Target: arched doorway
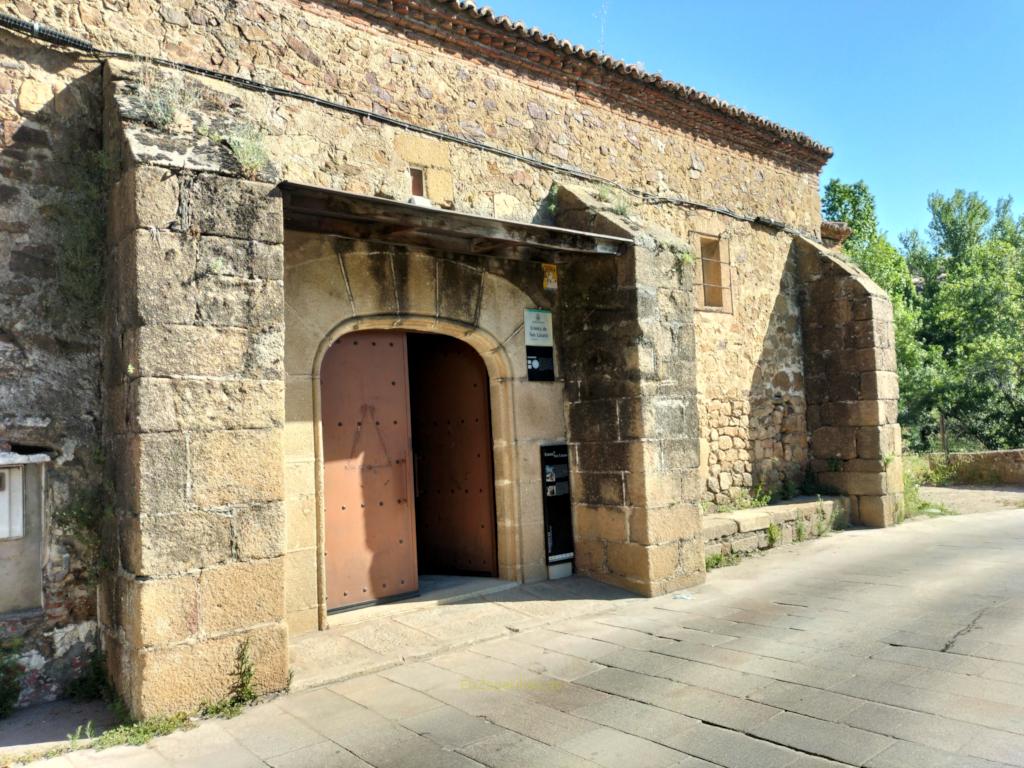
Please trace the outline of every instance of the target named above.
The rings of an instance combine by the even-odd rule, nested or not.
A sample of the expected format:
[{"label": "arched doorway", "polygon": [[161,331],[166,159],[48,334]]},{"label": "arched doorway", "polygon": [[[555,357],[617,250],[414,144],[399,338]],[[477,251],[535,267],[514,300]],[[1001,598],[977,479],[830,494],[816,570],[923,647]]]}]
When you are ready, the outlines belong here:
[{"label": "arched doorway", "polygon": [[419,574],[498,575],[493,462],[487,368],[477,352],[467,344],[449,336],[400,330],[355,331],[338,338],[324,353],[320,373],[325,529],[324,566],[327,610],[338,610],[416,593]]}]

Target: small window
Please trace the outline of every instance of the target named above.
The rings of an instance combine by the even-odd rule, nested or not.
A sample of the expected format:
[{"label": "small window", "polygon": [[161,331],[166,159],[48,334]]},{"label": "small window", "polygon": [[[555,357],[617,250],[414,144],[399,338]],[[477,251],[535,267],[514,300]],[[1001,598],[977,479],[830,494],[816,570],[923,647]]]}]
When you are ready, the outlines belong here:
[{"label": "small window", "polygon": [[719,238],[698,236],[699,256],[697,267],[698,273],[698,308],[728,312],[732,312],[732,288],[727,243]]},{"label": "small window", "polygon": [[412,196],[421,197],[425,197],[425,192],[424,173],[423,169],[417,168],[409,168],[410,175],[411,191]]},{"label": "small window", "polygon": [[8,539],[21,538],[24,534],[22,483],[22,467],[8,467],[0,470],[0,539]]}]

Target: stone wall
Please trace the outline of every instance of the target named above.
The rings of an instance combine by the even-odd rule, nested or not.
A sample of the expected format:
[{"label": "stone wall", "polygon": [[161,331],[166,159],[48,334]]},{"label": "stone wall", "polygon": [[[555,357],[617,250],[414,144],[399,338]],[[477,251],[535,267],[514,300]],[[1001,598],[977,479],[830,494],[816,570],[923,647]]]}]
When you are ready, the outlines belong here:
[{"label": "stone wall", "polygon": [[949,476],[949,482],[957,484],[974,485],[1020,485],[1024,484],[1024,450],[1008,450],[952,453],[947,456],[943,454],[931,454],[927,457],[930,468],[936,469]]},{"label": "stone wall", "polygon": [[800,278],[789,252],[791,236],[754,226],[705,220],[698,231],[721,236],[729,245],[732,298],[732,312],[697,310],[696,335],[701,435],[702,501],[707,512],[730,506],[760,490],[790,497],[803,485],[808,462],[802,340],[799,301]]},{"label": "stone wall", "polygon": [[99,615],[111,678],[136,718],[189,709],[227,697],[240,644],[250,643],[258,691],[279,690],[287,679],[287,634],[284,622],[284,517],[281,441],[284,412],[283,369],[283,225],[280,194],[272,184],[233,178],[226,167],[215,173],[183,168],[174,161],[166,137],[137,125],[129,141],[119,116],[139,107],[131,85],[109,81],[105,145],[115,169],[111,209],[104,366],[104,436],[114,473],[116,534],[108,537],[109,567],[102,584]]},{"label": "stone wall", "polygon": [[[39,608],[0,616],[0,637],[17,637],[24,669],[22,704],[55,699],[89,662],[96,647],[94,562],[90,547],[77,538],[72,528],[54,524],[54,512],[72,507],[92,510],[98,497],[103,458],[100,448],[99,334],[100,300],[96,276],[102,273],[104,221],[102,211],[104,176],[96,161],[100,147],[101,88],[98,68],[64,53],[44,49],[0,31],[0,443],[10,443],[18,453],[48,453],[51,457],[43,500],[44,562]],[[97,211],[82,207],[99,202]]]},{"label": "stone wall", "polygon": [[[169,168],[173,175],[237,173],[239,168],[219,137],[245,119],[267,135],[263,145],[282,179],[401,199],[408,195],[408,166],[426,170],[428,197],[455,210],[528,221],[550,217],[545,198],[552,184],[574,183],[571,166],[664,199],[615,192],[615,208],[625,207],[686,242],[693,231],[731,230],[737,289],[757,293],[755,314],[739,314],[723,328],[740,356],[723,358],[726,369],[742,358],[739,379],[752,381],[772,319],[789,236],[671,201],[678,197],[779,221],[813,235],[819,227],[818,170],[827,157],[716,110],[668,101],[668,93],[610,69],[599,78],[577,69],[533,65],[551,50],[540,43],[517,40],[518,53],[511,55],[500,35],[455,34],[444,40],[408,29],[332,2],[198,0],[178,6],[147,0],[86,0],[72,5],[56,0],[8,0],[3,10],[89,38],[102,48],[152,54],[291,88],[518,153],[523,159],[421,135],[302,101],[240,90],[209,80],[198,98],[188,87],[178,91],[178,108],[149,156],[137,145],[139,165]],[[0,30],[0,233],[0,281],[9,299],[0,310],[3,440],[47,449],[55,458],[46,505],[47,519],[101,482],[98,324],[59,317],[61,232],[45,215],[60,190],[90,188],[68,177],[65,148],[99,148],[99,65]],[[73,536],[51,527],[43,615],[13,618],[4,630],[25,635],[39,695],[56,695],[93,645],[94,593]],[[264,299],[249,292],[267,253],[255,246],[243,255],[226,248],[196,266],[205,278],[193,283],[197,328],[233,322]],[[760,380],[772,382],[779,371],[796,374],[787,340],[769,355]],[[699,373],[709,397],[734,406],[755,400],[743,389],[718,394],[723,381]],[[180,266],[168,258],[142,292],[174,289]],[[225,348],[240,379],[250,349],[236,337]],[[697,360],[719,331],[698,317]],[[199,410],[201,396],[159,383],[160,391]],[[224,388],[207,403],[216,418],[232,399]],[[76,206],[102,225],[102,206],[84,200]],[[175,73],[150,71],[150,84],[176,81]],[[129,115],[136,123],[147,120],[146,106],[136,103]],[[755,482],[755,460],[736,455],[730,470],[741,460]],[[788,402],[797,410],[799,383],[793,374]],[[234,298],[221,303],[218,294],[234,279]]]},{"label": "stone wall", "polygon": [[876,527],[893,525],[902,502],[903,486],[900,429],[897,422],[899,389],[897,376],[892,304],[886,294],[855,266],[809,241],[796,239],[793,247],[805,285],[802,296],[807,386],[807,420],[811,435],[811,466],[818,484],[849,496],[851,522]]},{"label": "stone wall", "polygon": [[614,213],[581,190],[562,187],[558,190],[556,220],[562,226],[636,239],[634,249],[616,259],[568,261],[560,279],[560,344],[566,381],[566,403],[573,468],[572,485],[578,571],[647,595],[665,593],[703,580],[704,556],[697,502],[698,439],[693,330],[692,272],[678,261],[688,255],[686,243],[657,228]]}]

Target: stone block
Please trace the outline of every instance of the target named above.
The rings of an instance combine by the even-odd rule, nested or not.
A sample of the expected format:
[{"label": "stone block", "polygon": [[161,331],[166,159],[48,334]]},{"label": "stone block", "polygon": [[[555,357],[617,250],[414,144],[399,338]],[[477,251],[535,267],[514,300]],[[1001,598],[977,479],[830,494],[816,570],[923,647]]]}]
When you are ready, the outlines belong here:
[{"label": "stone block", "polygon": [[650,506],[673,505],[683,501],[683,486],[681,473],[675,472],[664,472],[648,471],[641,475],[629,475],[626,480],[630,499],[633,504],[640,504]]},{"label": "stone block", "polygon": [[181,514],[187,510],[188,498],[188,450],[185,437],[178,433],[144,434],[129,436],[122,467],[124,473],[122,487],[126,494],[125,500],[136,515],[154,515]]},{"label": "stone block", "polygon": [[284,557],[227,564],[202,570],[199,580],[200,631],[206,636],[246,628],[256,625],[280,621],[284,615]]},{"label": "stone block", "polygon": [[294,638],[295,636],[319,630],[319,608],[305,608],[299,610],[291,611],[286,614],[286,620],[289,636]]},{"label": "stone block", "polygon": [[[568,410],[569,439],[576,443],[610,441],[618,441],[618,416],[617,401],[613,399],[602,399],[571,403]],[[591,469],[581,465],[580,469]]]},{"label": "stone block", "polygon": [[258,693],[269,693],[286,688],[288,675],[287,628],[282,622],[233,635],[163,648],[131,650],[129,657],[131,686],[128,691],[122,688],[133,717],[140,719],[195,710],[203,703],[219,701],[227,697],[234,678],[235,659],[240,643],[249,640],[255,670],[254,687]]},{"label": "stone block", "polygon": [[795,521],[798,515],[798,507],[795,505],[784,505],[774,506],[765,510],[770,516],[773,523],[780,524]]},{"label": "stone block", "polygon": [[514,389],[516,432],[517,437],[522,440],[544,440],[565,439],[564,399],[562,382],[549,382],[517,383]]},{"label": "stone block", "polygon": [[188,212],[186,223],[205,235],[212,235],[277,244],[283,243],[283,209],[281,191],[270,184],[248,181],[212,174],[197,174],[189,185],[184,185],[181,190],[182,201]]},{"label": "stone block", "polygon": [[[430,252],[407,249],[399,249],[394,252],[392,259],[395,274],[399,311],[403,314],[409,314],[433,317],[437,316],[437,258]],[[480,324],[486,330],[491,330],[486,325]],[[497,337],[500,343],[506,337]]]},{"label": "stone block", "polygon": [[900,439],[899,426],[894,424],[874,427],[861,427],[856,430],[857,455],[861,458],[870,459],[880,459],[890,456],[898,455]]},{"label": "stone block", "polygon": [[313,460],[315,456],[315,437],[316,431],[314,422],[310,419],[289,421],[284,426],[282,438],[282,447],[284,455],[292,460],[299,460],[304,459]]},{"label": "stone block", "polygon": [[679,573],[679,545],[675,541],[669,543],[647,546],[648,572],[647,579],[651,584],[673,578]]},{"label": "stone block", "polygon": [[750,509],[746,510],[739,510],[729,513],[736,522],[740,533],[752,532],[767,529],[772,521],[771,514],[767,511],[763,509]]},{"label": "stone block", "polygon": [[179,178],[173,171],[153,166],[136,165],[125,170],[112,188],[109,223],[110,241],[117,242],[131,230],[146,229],[167,230],[177,222],[179,210]]},{"label": "stone block", "polygon": [[317,525],[315,496],[299,496],[297,497],[287,497],[284,503],[285,521],[285,550],[289,551],[312,548],[316,546],[317,536]]},{"label": "stone block", "polygon": [[576,461],[576,466],[591,471],[618,471],[636,473],[643,471],[645,460],[644,449],[652,444],[639,441],[608,441],[605,442],[581,443],[574,445]]},{"label": "stone block", "polygon": [[857,457],[857,442],[858,430],[848,426],[823,426],[814,430],[811,435],[812,455],[819,458],[831,458],[849,459]]},{"label": "stone block", "polygon": [[141,327],[135,332],[137,340],[135,350],[138,373],[145,376],[169,376],[182,375],[205,376],[238,376],[244,374],[248,349],[248,333],[242,328],[221,328],[187,325],[155,325]]},{"label": "stone block", "polygon": [[194,435],[191,440],[189,465],[192,484],[192,502],[200,508],[205,509],[250,502],[279,501],[283,499],[283,462],[281,429],[237,430],[211,432]]},{"label": "stone block", "polygon": [[285,606],[288,611],[292,611],[312,607],[318,605],[318,590],[317,557],[315,548],[289,552],[284,556],[283,585]]},{"label": "stone block", "polygon": [[731,551],[737,553],[748,553],[755,552],[758,548],[758,537],[757,533],[748,533],[739,535],[730,540]]},{"label": "stone block", "polygon": [[196,284],[196,258],[192,245],[183,236],[165,232],[137,230],[119,246],[117,257],[124,262],[121,267],[132,272],[121,288],[134,292],[134,312],[139,321],[146,324],[189,324],[195,321],[198,296]]},{"label": "stone block", "polygon": [[251,429],[282,425],[284,403],[283,384],[279,381],[174,379],[142,377],[132,381],[130,389],[132,422],[130,426],[139,432],[204,431],[230,429]]},{"label": "stone block", "polygon": [[861,374],[860,392],[863,399],[872,400],[897,400],[899,396],[899,386],[898,375],[893,371],[873,371]]},{"label": "stone block", "polygon": [[314,370],[317,363],[316,356],[320,345],[326,335],[307,325],[298,311],[286,305],[285,312],[285,334],[283,354],[283,362],[286,373],[290,376],[310,378],[319,375],[319,369]]},{"label": "stone block", "polygon": [[353,242],[342,254],[342,262],[356,315],[394,314],[398,311],[392,262],[390,250],[360,242]]},{"label": "stone block", "polygon": [[821,472],[817,477],[819,483],[829,488],[833,488],[842,493],[855,496],[872,495],[882,495],[888,492],[885,473],[833,472]]},{"label": "stone block", "polygon": [[661,507],[634,507],[630,514],[629,527],[629,541],[649,545],[699,537],[701,533],[701,516],[696,503],[681,502]]},{"label": "stone block", "polygon": [[450,168],[449,149],[447,144],[437,139],[407,132],[400,132],[395,135],[394,144],[395,153],[409,165],[425,168]]},{"label": "stone block", "polygon": [[314,496],[317,492],[315,465],[313,461],[304,461],[289,461],[284,465],[283,474],[283,490],[284,498],[289,499],[304,496]]},{"label": "stone block", "polygon": [[120,625],[124,630],[127,641],[134,647],[165,645],[183,641],[196,635],[199,629],[199,601],[198,578],[195,574],[165,579],[123,579],[121,592]]},{"label": "stone block", "polygon": [[739,529],[737,521],[731,515],[725,514],[710,514],[702,516],[702,522],[703,536],[705,541],[710,541],[734,535]]},{"label": "stone block", "polygon": [[232,538],[237,558],[241,561],[279,557],[285,553],[285,517],[284,504],[280,502],[270,502],[245,505],[233,508],[232,513]]},{"label": "stone block", "polygon": [[607,543],[603,540],[576,539],[575,544],[575,564],[578,571],[586,574],[597,575],[606,573],[608,568],[606,551]]},{"label": "stone block", "polygon": [[[305,260],[287,266],[284,284],[285,298],[290,311],[285,317],[287,343],[291,343],[294,325],[299,324],[319,341],[341,322],[356,314],[338,256],[332,248],[326,247],[327,252],[322,258]],[[365,301],[368,297],[358,275],[356,279],[360,292],[360,299]],[[352,259],[353,265],[366,257],[353,255]]]},{"label": "stone block", "polygon": [[822,407],[822,419],[825,424],[848,427],[881,425],[886,423],[886,411],[883,401],[871,400],[861,400],[863,401],[840,402],[827,402]]},{"label": "stone block", "polygon": [[499,343],[503,343],[515,333],[524,323],[524,309],[534,306],[532,300],[518,288],[506,279],[486,272],[482,277],[482,293],[478,326],[493,335]]},{"label": "stone block", "polygon": [[[284,250],[279,244],[212,236],[202,236],[196,242],[196,272],[203,275],[226,276],[273,281],[281,281],[284,275]],[[330,242],[325,238],[320,237],[321,241]]]},{"label": "stone block", "polygon": [[649,554],[650,547],[634,543],[627,543],[609,542],[606,547],[607,555],[607,564],[610,571],[621,576],[642,582],[650,582],[650,563]]},{"label": "stone block", "polygon": [[474,325],[477,319],[482,286],[482,271],[459,262],[442,259],[438,262],[438,316]]},{"label": "stone block", "polygon": [[195,282],[196,319],[205,325],[243,327],[254,329],[283,326],[284,320],[283,285],[282,281],[269,281],[229,276],[204,276]]},{"label": "stone block", "polygon": [[574,506],[574,533],[578,538],[597,539],[615,542],[626,542],[628,533],[627,514],[627,509],[622,507],[607,507],[578,504]]},{"label": "stone block", "polygon": [[602,506],[622,506],[625,502],[625,492],[623,474],[616,472],[573,472],[571,476],[571,486],[574,502]]},{"label": "stone block", "polygon": [[192,511],[184,514],[158,515],[146,515],[121,523],[121,550],[123,565],[126,570],[140,577],[162,578],[209,566],[227,562],[234,557],[230,516],[217,512]]}]

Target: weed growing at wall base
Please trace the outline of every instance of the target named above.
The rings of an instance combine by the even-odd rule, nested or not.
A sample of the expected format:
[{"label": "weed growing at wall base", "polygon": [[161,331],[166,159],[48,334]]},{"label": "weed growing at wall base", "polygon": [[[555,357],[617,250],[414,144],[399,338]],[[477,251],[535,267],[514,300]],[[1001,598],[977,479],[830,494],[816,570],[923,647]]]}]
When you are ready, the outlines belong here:
[{"label": "weed growing at wall base", "polygon": [[706,570],[712,570],[718,568],[736,565],[740,560],[740,556],[735,553],[716,553],[706,556]]},{"label": "weed growing at wall base", "polygon": [[17,703],[20,693],[20,679],[23,672],[22,666],[18,659],[18,640],[0,640],[0,719],[9,716]]}]

